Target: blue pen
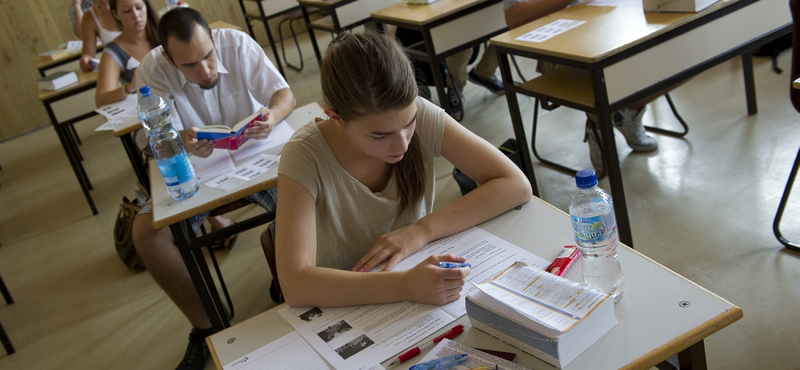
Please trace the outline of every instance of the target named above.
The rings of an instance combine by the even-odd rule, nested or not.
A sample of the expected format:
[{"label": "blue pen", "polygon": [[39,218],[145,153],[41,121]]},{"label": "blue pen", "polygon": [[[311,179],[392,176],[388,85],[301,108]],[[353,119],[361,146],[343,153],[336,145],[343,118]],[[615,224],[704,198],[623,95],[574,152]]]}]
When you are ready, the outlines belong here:
[{"label": "blue pen", "polygon": [[442,262],[438,262],[437,266],[441,268],[458,268],[467,267],[471,268],[471,264],[470,263],[466,263]]},{"label": "blue pen", "polygon": [[468,354],[458,354],[454,355],[448,356],[442,358],[436,359],[418,364],[410,367],[409,370],[423,370],[438,369],[442,370],[449,369],[464,362],[466,362]]}]

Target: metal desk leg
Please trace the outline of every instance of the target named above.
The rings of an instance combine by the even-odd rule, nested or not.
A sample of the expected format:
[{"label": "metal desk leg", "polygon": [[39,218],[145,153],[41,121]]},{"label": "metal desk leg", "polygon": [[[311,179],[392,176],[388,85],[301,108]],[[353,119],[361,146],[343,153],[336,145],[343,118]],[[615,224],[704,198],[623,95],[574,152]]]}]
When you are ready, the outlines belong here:
[{"label": "metal desk leg", "polygon": [[322,58],[317,42],[314,30],[311,26],[310,17],[309,19],[309,14],[305,6],[301,6],[303,17],[306,23],[306,27],[310,38],[313,49],[319,65],[321,66]]},{"label": "metal desk leg", "polygon": [[679,364],[681,370],[706,370],[707,368],[706,357],[704,347],[704,341],[701,340],[678,354]]},{"label": "metal desk leg", "polygon": [[143,163],[140,152],[135,142],[134,137],[135,132],[121,136],[120,138],[136,175],[138,181],[144,186],[149,188],[150,185],[149,175],[145,163]]},{"label": "metal desk leg", "polygon": [[204,256],[201,248],[193,248],[191,242],[196,236],[187,219],[169,226],[173,235],[175,244],[177,245],[198,294],[215,332],[218,332],[230,326],[230,322],[224,310],[214,282],[211,276]]},{"label": "metal desk leg", "polygon": [[752,51],[748,51],[741,55],[742,61],[742,66],[744,77],[745,88],[748,112],[749,115],[758,114],[756,93],[755,88],[753,67],[752,58]]},{"label": "metal desk leg", "polygon": [[507,54],[498,52],[499,64],[501,74],[506,90],[505,94],[508,104],[513,127],[518,148],[520,152],[523,165],[522,169],[529,181],[532,188],[533,195],[539,197],[539,192],[532,164],[531,154],[528,145],[516,93],[509,88],[515,85],[512,76]]},{"label": "metal desk leg", "polygon": [[89,192],[88,182],[86,184],[85,172],[82,171],[82,167],[78,158],[75,157],[68,142],[69,138],[64,137],[69,134],[65,132],[56,124],[54,128],[70,163],[77,178],[86,199],[92,211],[93,215],[97,215],[98,212]]},{"label": "metal desk leg", "polygon": [[615,134],[612,121],[604,75],[602,69],[596,69],[591,71],[592,84],[595,97],[595,106],[599,108],[598,116],[600,121],[600,129],[602,136],[602,151],[605,167],[610,183],[610,189],[613,200],[618,233],[620,241],[633,249],[632,236],[620,168],[618,154],[616,147]]},{"label": "metal desk leg", "polygon": [[780,230],[780,225],[782,217],[796,178],[800,164],[800,150],[799,150],[794,163],[781,199],[773,224],[773,232],[779,242],[787,248],[791,250],[800,252],[800,244],[790,241],[783,236]]},{"label": "metal desk leg", "polygon": [[275,60],[275,64],[279,72],[285,79],[286,77],[283,67],[281,63],[280,57],[276,47],[273,35],[268,21],[266,18],[262,2],[260,1],[256,1],[259,11],[259,13],[262,18],[262,22],[266,31],[268,38]]}]

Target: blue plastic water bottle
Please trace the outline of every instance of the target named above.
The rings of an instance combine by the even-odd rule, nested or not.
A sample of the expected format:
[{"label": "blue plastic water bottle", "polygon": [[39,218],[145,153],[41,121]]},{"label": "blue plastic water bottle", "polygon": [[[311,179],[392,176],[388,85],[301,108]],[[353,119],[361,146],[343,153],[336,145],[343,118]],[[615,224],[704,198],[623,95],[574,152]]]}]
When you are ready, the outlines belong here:
[{"label": "blue plastic water bottle", "polygon": [[191,164],[181,136],[172,126],[169,111],[169,107],[163,98],[153,93],[148,85],[139,89],[142,95],[138,105],[138,116],[143,125],[148,131],[150,135],[149,142],[153,153],[166,184],[169,194],[176,200],[189,199],[199,190],[199,184],[194,169]]}]

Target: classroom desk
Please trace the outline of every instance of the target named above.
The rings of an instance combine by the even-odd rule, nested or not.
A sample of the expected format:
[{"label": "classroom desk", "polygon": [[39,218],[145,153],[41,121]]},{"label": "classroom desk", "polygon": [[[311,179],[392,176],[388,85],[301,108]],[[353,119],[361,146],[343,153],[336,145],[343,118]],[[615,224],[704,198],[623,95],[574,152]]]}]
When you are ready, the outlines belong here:
[{"label": "classroom desk", "polygon": [[[585,3],[561,10],[548,16],[492,38],[491,43],[497,47],[511,118],[526,173],[536,194],[538,190],[516,93],[535,97],[543,101],[597,114],[600,118],[604,162],[609,177],[621,242],[633,246],[614,133],[610,117],[613,112],[668,88],[733,57],[742,56],[749,114],[757,113],[753,76],[751,50],[790,31],[792,21],[785,2],[781,0],[723,0],[698,13],[645,13],[639,8],[589,6]],[[524,83],[514,81],[508,61],[508,55],[544,60],[568,66]],[[515,38],[559,19],[582,20],[586,23],[541,43],[519,41]]]},{"label": "classroom desk", "polygon": [[[188,221],[190,217],[215,209],[276,185],[278,168],[274,168],[255,179],[249,181],[229,192],[211,188],[201,184],[200,189],[193,197],[177,202],[167,193],[163,178],[155,161],[150,161],[151,195],[153,202],[154,229],[159,229],[169,226],[184,261],[215,331],[219,331],[230,326],[228,317],[221,305],[221,302],[201,249],[217,240],[222,240],[234,234],[271,222],[275,215],[274,211],[266,212],[247,220],[239,221],[228,227],[197,237]],[[295,131],[315,117],[323,115],[323,109],[315,102],[296,109],[285,119]],[[278,155],[282,149],[282,145],[263,152],[272,155]],[[234,162],[237,166],[249,159]]]},{"label": "classroom desk", "polygon": [[[338,33],[368,22],[371,20],[370,12],[371,13],[402,0],[297,0],[302,10],[311,41],[318,63],[321,64],[322,58],[313,29],[321,30],[333,33]],[[315,8],[327,11],[328,15],[312,22],[309,17],[309,9]]]},{"label": "classroom desk", "polygon": [[61,102],[60,106],[69,105],[65,99],[79,95],[95,88],[98,75],[97,71],[87,72],[80,69],[74,71],[78,74],[79,82],[57,91],[48,91],[38,88],[38,99],[43,103],[49,118],[67,155],[69,161],[78,180],[85,197],[94,215],[99,214],[89,192],[93,188],[81,163],[82,159],[76,142],[69,130],[75,123],[98,114],[93,110],[68,112],[63,115],[68,118],[59,119],[59,115],[55,113],[53,105]]},{"label": "classroom desk", "polygon": [[[253,0],[238,0],[247,25],[249,34],[255,39],[255,35],[251,24],[251,20],[260,20],[263,24],[268,37],[269,43],[274,55],[274,63],[281,75],[286,78],[278,51],[277,50],[273,34],[268,22],[272,19],[294,11],[300,7],[296,0],[269,0],[265,1]],[[258,14],[249,13],[245,6],[245,2],[251,2],[257,4]]]},{"label": "classroom desk", "polygon": [[[71,62],[78,60],[82,54],[82,49],[75,52],[66,54],[60,57],[53,60],[47,61],[37,61],[36,66],[37,70],[43,78],[45,76],[47,71]],[[102,52],[103,48],[103,44],[101,42],[97,42],[97,51],[98,55]]]},{"label": "classroom desk", "polygon": [[503,14],[502,0],[439,0],[429,5],[411,5],[406,2],[400,2],[371,13],[372,18],[379,23],[392,25],[421,32],[424,38],[421,43],[407,47],[406,52],[413,59],[429,63],[431,68],[440,103],[445,110],[449,111],[449,100],[445,91],[446,83],[442,77],[439,61],[451,55],[474,47],[507,30]]},{"label": "classroom desk", "polygon": [[[677,354],[682,366],[692,365],[692,369],[706,369],[703,339],[743,317],[741,309],[630,248],[621,245],[618,249],[619,257],[624,273],[626,285],[623,298],[615,307],[618,324],[608,333],[564,369],[568,370],[591,369],[648,369]],[[508,241],[547,259],[554,259],[565,244],[574,244],[570,220],[566,214],[538,198],[534,198],[520,209],[512,210],[479,226]],[[209,337],[206,340],[218,369],[222,369],[221,365],[230,363],[293,330],[274,308]],[[532,369],[551,369],[551,366],[466,325],[466,332],[454,339],[468,346],[518,353],[516,362]],[[565,276],[572,280],[581,281],[581,265],[577,262]],[[439,332],[443,332],[458,323],[468,324],[468,318],[463,316]],[[413,361],[394,368],[405,369],[414,364]],[[416,361],[422,358],[423,354],[416,357]]]}]

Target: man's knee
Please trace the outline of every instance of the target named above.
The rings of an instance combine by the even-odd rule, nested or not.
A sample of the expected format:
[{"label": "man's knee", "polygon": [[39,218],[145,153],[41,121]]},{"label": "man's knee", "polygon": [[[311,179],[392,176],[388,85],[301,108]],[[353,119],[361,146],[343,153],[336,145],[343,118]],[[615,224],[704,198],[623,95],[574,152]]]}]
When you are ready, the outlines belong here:
[{"label": "man's knee", "polygon": [[140,255],[146,256],[154,246],[160,244],[159,242],[171,242],[171,235],[168,228],[164,228],[159,230],[154,229],[153,224],[153,217],[152,213],[145,213],[137,216],[133,224],[132,235],[135,248]]}]

